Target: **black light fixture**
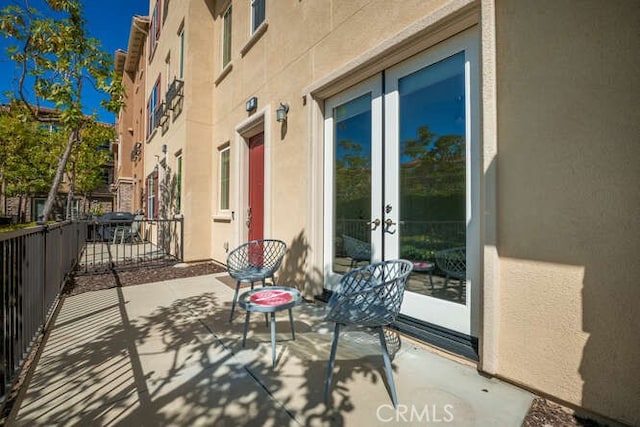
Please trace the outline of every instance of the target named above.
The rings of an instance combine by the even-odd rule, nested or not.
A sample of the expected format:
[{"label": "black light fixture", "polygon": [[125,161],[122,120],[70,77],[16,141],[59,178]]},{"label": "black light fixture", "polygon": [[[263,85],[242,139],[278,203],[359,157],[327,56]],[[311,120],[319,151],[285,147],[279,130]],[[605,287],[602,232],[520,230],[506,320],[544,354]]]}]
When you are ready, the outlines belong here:
[{"label": "black light fixture", "polygon": [[282,122],[287,120],[287,116],[289,109],[289,108],[288,104],[284,103],[280,103],[280,106],[277,108],[276,113],[276,119],[278,122]]}]

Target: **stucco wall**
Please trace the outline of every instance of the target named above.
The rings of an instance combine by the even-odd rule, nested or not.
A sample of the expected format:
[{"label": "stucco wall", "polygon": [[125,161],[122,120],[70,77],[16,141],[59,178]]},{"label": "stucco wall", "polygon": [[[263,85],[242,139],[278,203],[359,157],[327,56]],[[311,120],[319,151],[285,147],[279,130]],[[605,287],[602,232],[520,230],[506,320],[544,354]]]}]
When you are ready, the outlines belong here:
[{"label": "stucco wall", "polygon": [[640,343],[639,278],[640,228],[638,213],[640,206],[640,166],[640,110],[637,105],[640,92],[640,31],[640,4],[635,0],[570,2],[550,0],[535,1],[497,1],[498,211],[498,251],[501,261],[501,311],[498,374],[572,403],[631,424],[640,424]]}]

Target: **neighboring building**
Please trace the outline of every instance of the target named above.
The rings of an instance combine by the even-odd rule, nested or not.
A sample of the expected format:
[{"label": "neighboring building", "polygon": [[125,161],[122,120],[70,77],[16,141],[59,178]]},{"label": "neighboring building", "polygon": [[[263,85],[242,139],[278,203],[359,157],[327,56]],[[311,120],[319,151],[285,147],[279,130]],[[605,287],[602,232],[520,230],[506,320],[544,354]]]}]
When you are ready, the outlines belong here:
[{"label": "neighboring building", "polygon": [[432,261],[442,250],[462,248],[466,264],[466,280],[444,288],[440,276],[433,290],[424,283],[425,272],[414,271],[397,327],[402,331],[475,361],[479,370],[591,412],[629,424],[640,424],[639,289],[640,262],[638,168],[640,124],[639,91],[640,4],[634,0],[573,2],[478,0],[381,0],[332,2],[287,0],[151,1],[146,80],[145,210],[148,217],[184,215],[186,261],[212,259],[224,262],[229,249],[251,238],[270,237],[286,240],[289,250],[277,281],[298,287],[310,298],[332,289],[346,265],[345,236],[365,240],[374,260],[402,257],[421,263]]},{"label": "neighboring building", "polygon": [[135,16],[132,19],[127,52],[119,50],[115,54],[115,70],[121,76],[125,90],[126,106],[119,112],[116,122],[116,129],[118,137],[117,151],[115,149],[115,179],[114,186],[116,211],[135,212],[143,209],[145,180],[144,169],[144,156],[146,133],[145,90],[145,73],[147,60],[146,53],[146,41],[149,24],[148,17]]}]

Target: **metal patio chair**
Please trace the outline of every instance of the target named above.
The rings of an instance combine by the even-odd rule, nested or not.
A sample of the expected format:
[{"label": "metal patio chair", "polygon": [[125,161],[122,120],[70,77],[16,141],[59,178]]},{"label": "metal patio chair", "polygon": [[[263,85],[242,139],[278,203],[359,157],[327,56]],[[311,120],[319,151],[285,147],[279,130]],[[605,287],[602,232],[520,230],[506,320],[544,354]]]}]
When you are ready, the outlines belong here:
[{"label": "metal patio chair", "polygon": [[144,219],[144,216],[139,214],[134,216],[134,218],[130,226],[119,226],[115,229],[113,239],[114,245],[118,240],[121,244],[125,242],[136,243],[142,242],[143,240],[140,233],[141,228],[141,224]]},{"label": "metal patio chair", "polygon": [[247,242],[241,245],[229,253],[227,260],[227,267],[229,275],[237,281],[229,321],[232,321],[241,282],[251,283],[251,289],[255,288],[253,283],[261,281],[264,287],[268,278],[270,278],[274,286],[276,284],[275,273],[282,263],[287,247],[284,241],[273,239],[261,239]]},{"label": "metal patio chair", "polygon": [[436,264],[440,270],[442,270],[445,274],[445,280],[444,287],[447,287],[450,278],[458,279],[460,286],[466,279],[466,247],[457,247],[436,252],[435,256]]},{"label": "metal patio chair", "polygon": [[351,263],[350,267],[353,268],[357,267],[358,263],[363,262],[370,263],[371,259],[371,247],[370,243],[363,241],[347,235],[343,234],[342,236],[344,248],[347,255],[351,259]]},{"label": "metal patio chair", "polygon": [[335,322],[334,334],[325,384],[324,399],[328,402],[337,347],[341,326],[354,325],[369,327],[377,330],[379,336],[385,368],[386,376],[394,406],[397,407],[397,397],[393,379],[391,363],[384,335],[383,327],[395,321],[400,309],[406,284],[413,267],[412,263],[406,260],[390,260],[372,264],[352,270],[343,276],[338,287],[331,296],[325,320]]}]

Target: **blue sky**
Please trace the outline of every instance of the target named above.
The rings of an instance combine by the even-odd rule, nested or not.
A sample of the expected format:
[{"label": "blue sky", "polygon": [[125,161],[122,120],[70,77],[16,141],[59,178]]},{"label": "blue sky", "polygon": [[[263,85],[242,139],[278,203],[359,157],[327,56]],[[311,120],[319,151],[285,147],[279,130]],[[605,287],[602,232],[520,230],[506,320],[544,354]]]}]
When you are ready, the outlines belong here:
[{"label": "blue sky", "polygon": [[[83,0],[84,14],[87,21],[87,30],[91,36],[100,40],[104,50],[113,55],[116,49],[127,49],[131,19],[133,15],[148,15],[148,0]],[[0,103],[8,102],[4,92],[13,90],[17,85],[16,80],[19,75],[14,68],[15,64],[7,58],[5,50],[12,42],[0,36]],[[103,110],[100,106],[101,97],[92,89],[87,88],[83,96],[83,103],[85,107],[85,113],[90,114],[94,111],[98,113],[99,120],[108,123],[114,123],[115,119],[114,115]],[[18,5],[24,8],[24,0],[0,0],[0,10],[9,5]],[[44,11],[40,6],[44,0],[29,0],[30,5]]]}]

